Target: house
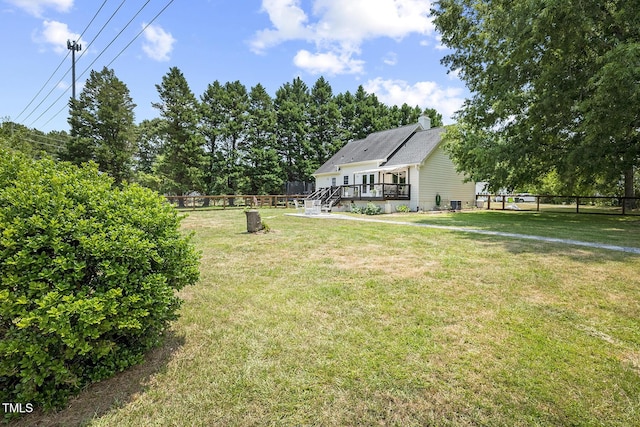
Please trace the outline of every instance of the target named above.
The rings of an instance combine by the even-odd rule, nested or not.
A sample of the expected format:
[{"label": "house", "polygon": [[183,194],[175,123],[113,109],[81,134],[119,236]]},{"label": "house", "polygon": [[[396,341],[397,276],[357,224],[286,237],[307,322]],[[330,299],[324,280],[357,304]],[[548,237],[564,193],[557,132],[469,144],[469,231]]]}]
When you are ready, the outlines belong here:
[{"label": "house", "polygon": [[464,182],[464,176],[456,172],[455,166],[442,147],[442,136],[444,128],[430,128],[430,118],[422,116],[418,123],[370,134],[366,138],[349,142],[314,173],[316,184],[316,192],[309,198],[319,200],[330,208],[338,204],[345,205],[354,204],[363,206],[370,202],[380,205],[387,212],[394,212],[399,205],[407,205],[411,211],[471,207],[475,202],[475,182]]}]

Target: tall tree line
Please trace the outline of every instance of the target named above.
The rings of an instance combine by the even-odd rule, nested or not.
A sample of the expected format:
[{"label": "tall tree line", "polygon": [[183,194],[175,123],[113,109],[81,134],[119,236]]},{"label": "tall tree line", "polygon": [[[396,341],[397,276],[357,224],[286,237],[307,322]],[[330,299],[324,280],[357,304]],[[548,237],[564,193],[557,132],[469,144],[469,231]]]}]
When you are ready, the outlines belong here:
[{"label": "tall tree line", "polygon": [[389,107],[359,86],[353,94],[349,92],[334,94],[329,82],[321,76],[310,89],[299,77],[283,84],[272,97],[260,83],[248,89],[240,81],[228,82],[212,81],[201,95],[194,94],[180,69],[173,66],[156,86],[160,100],[152,104],[160,116],[134,125],[133,103],[126,85],[116,77],[114,71],[106,68],[99,72],[93,71],[78,99],[70,101],[71,139],[60,157],[77,163],[92,161],[97,162],[101,170],[114,176],[118,183],[134,180],[167,194],[182,195],[195,192],[203,194],[274,194],[283,192],[287,182],[311,182],[315,171],[350,140],[363,138],[370,133],[417,122],[421,114],[429,115],[434,126],[442,126],[442,116],[434,110],[406,105]]},{"label": "tall tree line", "polygon": [[[169,177],[160,181],[166,184],[159,190],[176,194],[193,191],[209,194],[272,194],[282,192],[286,182],[312,182],[312,173],[350,140],[364,138],[369,133],[417,122],[422,113],[430,116],[435,127],[442,125],[442,116],[433,109],[422,110],[419,106],[411,107],[407,105],[390,107],[380,102],[374,94],[368,94],[361,85],[353,95],[349,92],[335,95],[328,81],[321,76],[310,89],[299,77],[282,85],[272,98],[260,83],[249,89],[239,81],[221,83],[217,80],[209,84],[196,103],[184,75],[176,68],[172,68],[157,87],[160,94],[171,93],[172,99],[161,96],[163,102],[153,105],[161,111],[161,120],[166,120],[169,110],[175,115],[198,117],[190,124],[198,144],[186,144],[158,126],[159,137],[142,132],[140,143],[146,147],[151,146],[150,139],[159,142],[158,163],[166,166],[151,170]],[[187,180],[174,174],[187,159],[193,161],[194,171],[198,171],[198,180]],[[169,87],[181,87],[182,91],[169,91]],[[182,187],[166,185],[182,182]]]}]

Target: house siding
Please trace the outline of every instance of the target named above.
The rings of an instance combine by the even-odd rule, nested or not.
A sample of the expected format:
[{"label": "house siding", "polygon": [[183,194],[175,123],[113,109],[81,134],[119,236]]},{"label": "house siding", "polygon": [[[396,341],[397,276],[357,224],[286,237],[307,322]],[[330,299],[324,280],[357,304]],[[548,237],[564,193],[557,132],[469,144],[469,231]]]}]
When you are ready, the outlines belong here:
[{"label": "house siding", "polygon": [[475,182],[463,182],[464,176],[456,172],[456,167],[441,147],[438,147],[425,161],[422,166],[417,181],[419,184],[417,201],[421,210],[432,210],[436,208],[436,195],[439,194],[441,198],[440,208],[450,204],[451,200],[458,200],[462,202],[462,207],[470,207],[474,205],[475,201]]},{"label": "house siding", "polygon": [[[361,181],[355,182],[355,175],[364,170],[374,169],[378,167],[381,161],[377,159],[376,161],[364,162],[360,162],[356,164],[341,165],[339,171],[329,174],[316,175],[316,188],[320,188],[331,187],[332,182],[332,178],[336,178],[336,185],[340,186],[344,185],[344,177],[348,175],[348,185],[354,185],[361,184]],[[378,178],[378,173],[376,173],[376,183]]]},{"label": "house siding", "polygon": [[338,173],[330,175],[316,176],[315,181],[316,179],[316,189],[328,187],[331,187],[332,179],[332,178],[336,178],[336,185],[342,185],[342,176]]}]

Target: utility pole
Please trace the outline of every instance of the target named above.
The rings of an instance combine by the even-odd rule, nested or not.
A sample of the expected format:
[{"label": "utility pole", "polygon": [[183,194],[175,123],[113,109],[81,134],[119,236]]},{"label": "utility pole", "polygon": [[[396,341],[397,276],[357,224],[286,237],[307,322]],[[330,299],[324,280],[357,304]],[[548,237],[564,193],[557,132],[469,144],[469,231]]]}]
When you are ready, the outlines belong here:
[{"label": "utility pole", "polygon": [[81,50],[81,45],[73,41],[68,40],[67,45],[68,49],[72,51],[72,97],[75,101],[76,97],[76,88],[75,83],[76,85],[75,70],[75,52]]}]

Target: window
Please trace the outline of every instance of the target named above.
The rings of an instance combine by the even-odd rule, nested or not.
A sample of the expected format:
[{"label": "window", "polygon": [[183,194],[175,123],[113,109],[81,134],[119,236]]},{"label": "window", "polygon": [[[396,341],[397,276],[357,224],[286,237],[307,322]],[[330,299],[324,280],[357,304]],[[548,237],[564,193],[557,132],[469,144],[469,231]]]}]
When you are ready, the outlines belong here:
[{"label": "window", "polygon": [[374,188],[374,174],[370,174],[369,177],[370,190],[373,190]]},{"label": "window", "polygon": [[349,185],[349,177],[345,175],[343,178],[343,184],[345,185]]},{"label": "window", "polygon": [[393,184],[406,184],[406,172],[403,171],[403,172],[393,174]]},{"label": "window", "polygon": [[331,182],[331,186],[334,187],[336,186],[336,178],[334,177],[332,177]]}]

